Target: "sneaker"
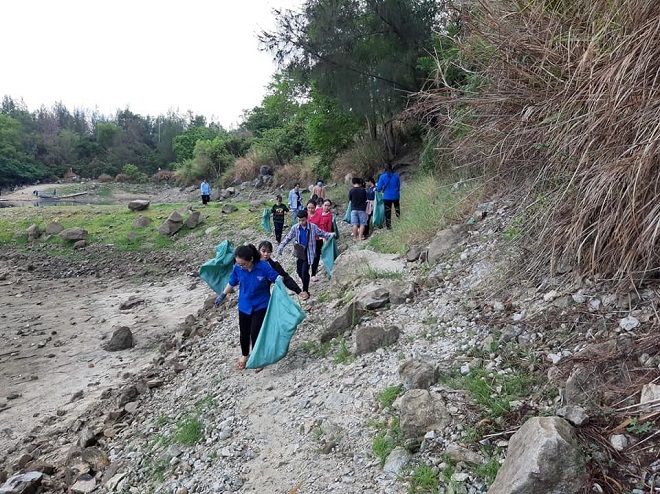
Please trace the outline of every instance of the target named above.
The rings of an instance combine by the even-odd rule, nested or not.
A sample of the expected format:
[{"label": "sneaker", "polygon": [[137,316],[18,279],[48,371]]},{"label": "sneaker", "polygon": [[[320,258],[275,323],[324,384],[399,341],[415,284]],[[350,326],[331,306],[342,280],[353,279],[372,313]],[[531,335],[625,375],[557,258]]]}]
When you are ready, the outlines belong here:
[{"label": "sneaker", "polygon": [[311,279],[311,281],[316,282],[320,281],[319,280],[317,276],[312,276]]}]

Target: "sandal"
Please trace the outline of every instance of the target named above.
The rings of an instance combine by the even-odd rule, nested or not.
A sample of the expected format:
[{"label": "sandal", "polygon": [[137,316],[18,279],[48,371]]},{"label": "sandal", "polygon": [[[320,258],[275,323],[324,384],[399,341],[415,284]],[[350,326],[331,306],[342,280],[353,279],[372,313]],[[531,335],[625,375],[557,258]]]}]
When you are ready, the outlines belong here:
[{"label": "sandal", "polygon": [[237,367],[237,369],[240,370],[244,370],[249,357],[243,356],[238,360]]},{"label": "sandal", "polygon": [[310,296],[308,292],[301,292],[300,295],[301,299],[304,300],[305,300],[309,299]]}]

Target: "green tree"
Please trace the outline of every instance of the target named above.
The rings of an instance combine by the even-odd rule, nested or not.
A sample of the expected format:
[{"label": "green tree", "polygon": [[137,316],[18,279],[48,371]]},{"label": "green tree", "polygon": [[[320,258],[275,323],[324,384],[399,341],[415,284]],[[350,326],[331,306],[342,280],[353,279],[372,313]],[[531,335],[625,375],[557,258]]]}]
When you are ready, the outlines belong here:
[{"label": "green tree", "polygon": [[280,65],[289,72],[308,84],[313,82],[320,95],[330,98],[348,112],[358,115],[367,126],[372,138],[377,139],[380,129],[387,131],[393,116],[405,106],[408,95],[421,89],[429,74],[417,60],[427,55],[426,50],[432,46],[432,38],[442,3],[434,0],[307,0],[300,11],[276,11],[278,26],[274,32],[261,32],[260,39],[264,48],[272,52]]}]

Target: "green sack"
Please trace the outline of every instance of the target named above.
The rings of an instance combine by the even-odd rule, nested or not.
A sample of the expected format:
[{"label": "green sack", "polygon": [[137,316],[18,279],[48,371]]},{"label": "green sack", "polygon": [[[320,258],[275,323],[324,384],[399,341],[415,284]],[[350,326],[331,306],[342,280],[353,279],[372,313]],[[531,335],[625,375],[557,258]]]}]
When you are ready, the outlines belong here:
[{"label": "green sack", "polygon": [[333,227],[333,231],[335,234],[335,239],[338,239],[340,235],[340,234],[336,219],[336,215],[333,214],[333,218],[332,223]]},{"label": "green sack", "polygon": [[374,211],[372,217],[372,222],[375,227],[382,227],[385,223],[385,209],[383,199],[383,194],[380,192],[376,192],[375,195],[374,207]]},{"label": "green sack", "polygon": [[290,341],[298,326],[306,316],[300,307],[288,294],[281,275],[275,282],[265,317],[258,337],[251,354],[247,362],[246,367],[251,369],[258,368],[273,364],[279,361],[287,354]]},{"label": "green sack", "polygon": [[271,230],[270,221],[270,210],[266,208],[263,210],[261,226],[269,233],[273,230]]},{"label": "green sack", "polygon": [[325,241],[322,248],[321,254],[321,258],[325,267],[327,274],[328,279],[330,279],[334,264],[335,259],[338,257],[339,253],[336,242],[334,237]]},{"label": "green sack", "polygon": [[351,201],[349,201],[346,213],[344,216],[343,221],[349,223],[350,225],[351,221],[351,212],[352,208],[351,205]]},{"label": "green sack", "polygon": [[199,276],[219,295],[226,286],[232,271],[235,262],[234,257],[234,250],[229,240],[226,240],[216,247],[216,257],[208,261],[201,266],[199,270]]}]

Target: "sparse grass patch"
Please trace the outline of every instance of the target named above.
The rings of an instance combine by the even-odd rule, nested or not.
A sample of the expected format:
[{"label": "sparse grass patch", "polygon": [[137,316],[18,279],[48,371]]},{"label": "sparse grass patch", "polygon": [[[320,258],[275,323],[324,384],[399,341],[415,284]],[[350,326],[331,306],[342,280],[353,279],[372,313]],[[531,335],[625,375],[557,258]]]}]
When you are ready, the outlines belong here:
[{"label": "sparse grass patch", "polygon": [[331,342],[322,343],[312,340],[308,340],[303,344],[302,348],[303,352],[311,356],[317,357],[322,359],[327,357],[330,351],[332,345]]},{"label": "sparse grass patch", "polygon": [[367,243],[377,251],[403,254],[413,244],[424,244],[431,240],[438,231],[446,227],[457,218],[462,217],[465,210],[476,201],[481,190],[480,183],[476,181],[470,182],[465,186],[454,189],[453,184],[443,182],[431,175],[425,175],[408,182],[401,192],[401,218],[396,218],[393,210],[392,217],[392,230],[376,230]]},{"label": "sparse grass patch", "polygon": [[437,494],[439,491],[439,486],[438,475],[435,468],[426,464],[421,464],[416,466],[410,477],[410,484],[408,489],[408,493],[413,494],[419,494],[423,493],[428,494]]},{"label": "sparse grass patch", "polygon": [[177,424],[177,429],[175,435],[177,442],[184,445],[193,446],[202,440],[204,436],[204,427],[201,421],[197,417],[192,418],[190,417],[181,420]]},{"label": "sparse grass patch", "polygon": [[367,264],[365,272],[365,278],[371,280],[387,279],[394,280],[401,280],[403,277],[403,273],[399,272],[380,271],[375,269],[368,265]]},{"label": "sparse grass patch", "polygon": [[378,401],[382,409],[387,409],[391,408],[394,402],[400,394],[403,388],[401,384],[396,386],[390,386],[381,391],[378,395]]},{"label": "sparse grass patch", "polygon": [[334,359],[335,363],[340,364],[345,364],[343,365],[349,364],[355,360],[355,356],[349,352],[346,342],[345,338],[341,337],[338,341],[339,347]]},{"label": "sparse grass patch", "polygon": [[495,456],[488,456],[487,460],[485,463],[477,465],[474,470],[474,473],[484,480],[487,485],[491,485],[493,483],[501,465],[500,464],[499,459]]},{"label": "sparse grass patch", "polygon": [[393,419],[387,424],[380,422],[374,423],[380,431],[374,436],[372,443],[372,450],[377,458],[379,459],[381,466],[383,466],[387,458],[394,448],[403,444],[404,438],[398,419]]}]

